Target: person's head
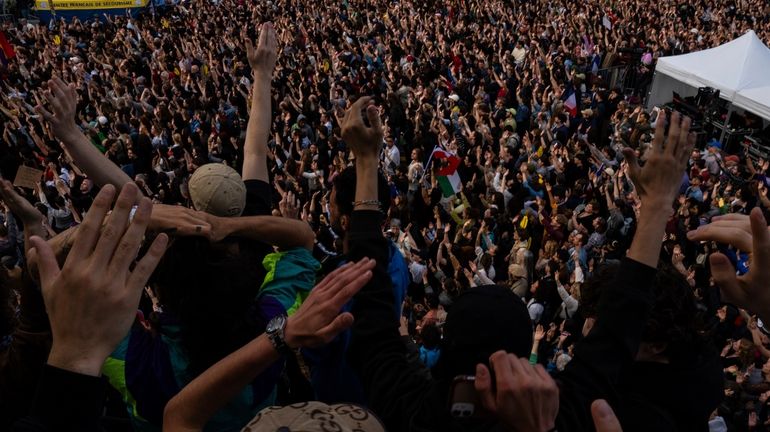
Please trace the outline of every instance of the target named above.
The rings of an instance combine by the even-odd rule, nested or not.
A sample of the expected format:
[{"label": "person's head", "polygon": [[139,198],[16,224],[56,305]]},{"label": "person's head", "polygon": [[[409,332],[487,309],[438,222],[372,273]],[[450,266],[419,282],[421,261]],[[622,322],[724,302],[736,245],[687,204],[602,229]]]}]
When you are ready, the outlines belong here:
[{"label": "person's head", "polygon": [[188,185],[190,197],[196,209],[219,217],[236,217],[241,215],[245,207],[246,201],[246,187],[240,176],[232,167],[219,163],[211,163],[199,167],[190,178]]},{"label": "person's head", "polygon": [[596,232],[602,234],[606,232],[607,224],[604,218],[600,217],[593,219],[593,227]]},{"label": "person's head", "polygon": [[575,247],[579,247],[584,245],[586,243],[584,235],[581,233],[575,233],[575,234],[571,236],[572,245]]},{"label": "person's head", "polygon": [[420,332],[420,337],[423,346],[427,349],[431,350],[439,346],[441,339],[441,333],[438,327],[434,323],[430,323],[423,326]]},{"label": "person's head", "polygon": [[457,297],[448,313],[444,327],[444,335],[441,358],[434,371],[437,378],[447,386],[456,375],[474,375],[476,366],[480,363],[487,364],[492,353],[503,350],[519,357],[528,357],[532,342],[532,324],[525,305],[509,288],[493,285],[487,285],[467,290]]},{"label": "person's head", "polygon": [[[332,227],[336,233],[343,235],[347,231],[350,217],[354,209],[353,202],[355,201],[356,179],[356,172],[355,167],[348,167],[335,177],[330,197],[330,201],[329,205],[331,222]],[[382,206],[382,210],[386,212],[390,206],[390,189],[387,181],[381,173],[378,173],[378,194],[379,200]]]},{"label": "person's head", "polygon": [[263,275],[259,273],[247,255],[235,250],[233,244],[225,243],[213,244],[201,237],[179,237],[172,241],[152,276],[150,282],[165,310],[177,316],[181,324],[181,343],[190,360],[191,373],[200,373],[217,361],[257,336],[255,332],[260,323],[256,323],[251,306],[261,284]]},{"label": "person's head", "polygon": [[[681,364],[697,351],[695,347],[699,338],[698,334],[701,326],[698,316],[693,291],[682,274],[669,265],[662,265],[658,268],[653,285],[654,303],[649,317],[645,325],[636,361],[643,361]],[[608,264],[601,267],[581,288],[581,309],[586,318],[596,319],[601,293],[613,284],[619,268],[617,264]]]},{"label": "person's head", "polygon": [[418,162],[422,160],[422,151],[420,148],[416,148],[412,150],[411,155],[411,160],[414,161]]},{"label": "person's head", "polygon": [[[401,223],[400,219],[394,218],[390,220],[390,232],[395,236],[396,236],[400,235],[401,231]],[[396,238],[398,237],[393,237]]]}]

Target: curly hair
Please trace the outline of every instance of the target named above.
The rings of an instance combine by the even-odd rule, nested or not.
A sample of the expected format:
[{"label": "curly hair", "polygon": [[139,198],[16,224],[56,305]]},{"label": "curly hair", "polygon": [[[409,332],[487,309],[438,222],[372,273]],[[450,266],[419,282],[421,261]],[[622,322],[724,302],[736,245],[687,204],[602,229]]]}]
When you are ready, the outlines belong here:
[{"label": "curly hair", "polygon": [[[702,328],[702,323],[698,315],[695,298],[693,291],[682,274],[668,264],[660,264],[653,283],[654,305],[646,323],[642,337],[642,342],[655,343],[664,343],[667,347],[663,354],[672,362],[677,360],[684,359],[696,344],[700,343],[699,333]],[[619,268],[619,264],[604,264],[581,288],[581,311],[585,317],[596,317],[602,291],[614,281]]]}]

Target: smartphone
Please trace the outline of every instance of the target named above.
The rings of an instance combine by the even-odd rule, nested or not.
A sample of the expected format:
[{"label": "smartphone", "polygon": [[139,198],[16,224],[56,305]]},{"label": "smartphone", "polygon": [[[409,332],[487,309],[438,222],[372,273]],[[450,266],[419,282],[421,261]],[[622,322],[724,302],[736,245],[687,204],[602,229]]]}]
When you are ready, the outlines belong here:
[{"label": "smartphone", "polygon": [[469,375],[461,375],[455,377],[452,383],[450,391],[449,407],[452,417],[457,418],[467,418],[478,417],[481,413],[481,403],[480,398],[475,388],[475,376]]}]

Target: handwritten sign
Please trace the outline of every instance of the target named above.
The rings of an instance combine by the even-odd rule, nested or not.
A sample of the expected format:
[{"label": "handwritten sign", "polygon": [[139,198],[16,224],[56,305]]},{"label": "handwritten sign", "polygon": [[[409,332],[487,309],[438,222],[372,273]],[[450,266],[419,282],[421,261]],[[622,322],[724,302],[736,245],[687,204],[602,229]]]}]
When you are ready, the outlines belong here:
[{"label": "handwritten sign", "polygon": [[25,166],[19,166],[14,182],[14,185],[31,189],[35,189],[36,185],[40,180],[43,174],[43,171]]}]

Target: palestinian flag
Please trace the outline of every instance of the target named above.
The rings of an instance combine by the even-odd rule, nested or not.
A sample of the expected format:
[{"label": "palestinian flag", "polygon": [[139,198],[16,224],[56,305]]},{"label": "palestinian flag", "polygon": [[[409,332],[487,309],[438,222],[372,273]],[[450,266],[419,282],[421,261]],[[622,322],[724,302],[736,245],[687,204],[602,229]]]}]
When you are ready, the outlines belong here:
[{"label": "palestinian flag", "polygon": [[445,197],[449,197],[458,193],[462,190],[462,183],[458,174],[457,169],[460,163],[460,158],[455,155],[440,148],[436,147],[429,158],[439,164],[436,173],[436,177],[439,184]]}]

